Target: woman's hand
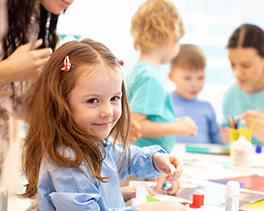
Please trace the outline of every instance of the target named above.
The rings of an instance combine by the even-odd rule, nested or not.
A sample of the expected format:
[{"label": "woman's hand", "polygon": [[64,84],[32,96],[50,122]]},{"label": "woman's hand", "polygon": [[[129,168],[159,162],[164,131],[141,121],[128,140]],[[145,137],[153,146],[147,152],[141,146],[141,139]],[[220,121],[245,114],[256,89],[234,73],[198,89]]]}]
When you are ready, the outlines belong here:
[{"label": "woman's hand", "polygon": [[252,129],[252,134],[258,139],[264,143],[264,114],[259,112],[258,110],[247,110],[247,111],[243,113],[241,117],[243,120],[243,124],[249,128]]},{"label": "woman's hand", "polygon": [[145,203],[138,205],[137,204],[139,211],[162,211],[160,210],[169,211],[190,211],[189,208],[186,207],[179,203],[175,201],[155,201],[153,202]]},{"label": "woman's hand", "polygon": [[[30,50],[31,44],[32,43],[27,43],[27,44],[19,46],[8,58],[2,61],[1,62],[0,77],[1,75],[0,85],[3,84],[10,82],[20,81],[24,81],[36,79],[38,77],[39,73],[42,69],[42,66],[47,62],[50,57],[52,50],[49,48],[40,49],[36,50]],[[42,43],[42,39],[40,39],[35,43],[35,48],[39,47]]]}]

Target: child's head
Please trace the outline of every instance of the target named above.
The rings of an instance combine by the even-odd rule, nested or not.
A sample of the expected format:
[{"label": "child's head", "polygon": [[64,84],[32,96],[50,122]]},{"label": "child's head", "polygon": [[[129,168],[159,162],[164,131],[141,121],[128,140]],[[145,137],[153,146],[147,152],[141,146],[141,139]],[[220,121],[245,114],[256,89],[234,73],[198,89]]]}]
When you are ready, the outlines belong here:
[{"label": "child's head", "polygon": [[133,17],[131,23],[131,27],[130,32],[134,39],[134,48],[143,52],[147,52],[151,51],[156,48],[162,46],[166,46],[173,43],[175,44],[178,43],[179,39],[184,35],[185,31],[183,23],[181,16],[179,12],[172,1],[168,0],[147,0],[141,5]]},{"label": "child's head", "polygon": [[[128,133],[129,117],[129,109],[125,91],[124,83],[119,60],[102,44],[89,39],[85,39],[81,41],[73,41],[66,43],[57,49],[52,55],[36,84],[32,87],[32,92],[29,96],[27,101],[29,128],[25,141],[24,147],[25,171],[31,179],[36,174],[29,167],[30,159],[34,158],[37,171],[39,169],[41,158],[43,155],[56,165],[61,165],[78,168],[84,158],[89,166],[93,175],[99,180],[105,179],[101,175],[101,167],[104,156],[99,149],[98,145],[102,146],[101,140],[106,138],[113,132],[120,142],[126,143]],[[70,147],[74,153],[72,157],[68,158],[57,150],[62,147]],[[65,67],[64,61],[69,61],[71,65],[69,72],[61,69]],[[65,59],[68,55],[69,60]]]},{"label": "child's head", "polygon": [[237,84],[245,91],[249,93],[261,90],[258,88],[263,88],[264,72],[264,31],[256,25],[248,24],[243,24],[236,29],[229,38],[227,46],[228,53],[228,57],[230,61],[233,72],[237,80]]},{"label": "child's head", "polygon": [[170,80],[176,84],[176,93],[181,96],[187,99],[194,99],[198,93],[202,90],[205,80],[205,75],[206,59],[205,55],[201,49],[197,46],[189,44],[185,44],[180,46],[180,51],[178,55],[172,60],[171,65],[171,69],[169,75]]}]

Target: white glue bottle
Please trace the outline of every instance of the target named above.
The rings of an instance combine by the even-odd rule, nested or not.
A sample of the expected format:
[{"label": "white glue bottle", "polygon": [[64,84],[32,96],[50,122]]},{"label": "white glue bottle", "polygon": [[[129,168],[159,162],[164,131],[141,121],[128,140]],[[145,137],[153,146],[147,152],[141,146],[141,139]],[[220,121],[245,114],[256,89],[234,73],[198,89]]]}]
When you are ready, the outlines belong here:
[{"label": "white glue bottle", "polygon": [[238,139],[237,141],[233,142],[231,149],[231,169],[237,171],[241,171],[246,172],[250,171],[251,165],[251,161],[252,143],[249,141],[247,141],[245,136],[241,135]]},{"label": "white glue bottle", "polygon": [[228,181],[226,185],[226,189],[225,206],[225,211],[238,211],[239,209],[239,193],[240,183],[237,181]]}]

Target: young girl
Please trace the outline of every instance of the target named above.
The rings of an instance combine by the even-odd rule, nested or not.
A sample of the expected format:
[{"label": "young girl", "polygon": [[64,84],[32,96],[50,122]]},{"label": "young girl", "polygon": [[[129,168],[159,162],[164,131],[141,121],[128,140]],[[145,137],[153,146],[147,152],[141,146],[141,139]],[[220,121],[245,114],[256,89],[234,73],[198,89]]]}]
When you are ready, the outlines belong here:
[{"label": "young girl", "polygon": [[[38,81],[33,87],[27,101],[29,129],[25,138],[23,153],[24,170],[28,183],[24,197],[33,197],[38,193],[39,210],[148,210],[189,210],[175,202],[153,202],[125,208],[124,200],[119,187],[119,178],[124,178],[130,175],[135,175],[139,178],[152,177],[159,175],[160,171],[168,174],[172,173],[169,166],[170,162],[177,168],[173,173],[167,176],[168,180],[177,180],[182,172],[182,163],[176,156],[166,154],[159,146],[152,146],[147,148],[127,147],[127,139],[130,114],[119,60],[102,44],[89,39],[81,41],[73,41],[66,43],[53,53]],[[115,138],[113,142],[108,138],[112,133]],[[123,144],[115,145],[116,139]]]},{"label": "young girl", "polygon": [[[223,103],[223,125],[228,125],[226,115],[239,115],[244,121],[238,121],[238,127],[252,127],[252,143],[256,145],[263,145],[264,141],[264,31],[256,25],[248,24],[243,24],[236,29],[229,38],[227,46],[228,55],[234,75],[236,78],[236,83],[232,84],[225,93]],[[222,126],[222,134],[229,134],[226,128]]]}]

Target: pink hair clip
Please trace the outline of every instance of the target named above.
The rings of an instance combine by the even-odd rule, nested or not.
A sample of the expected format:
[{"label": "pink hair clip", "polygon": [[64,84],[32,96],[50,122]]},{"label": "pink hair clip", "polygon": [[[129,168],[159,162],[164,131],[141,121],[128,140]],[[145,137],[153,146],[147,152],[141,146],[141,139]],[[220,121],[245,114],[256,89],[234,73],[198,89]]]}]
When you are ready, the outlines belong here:
[{"label": "pink hair clip", "polygon": [[67,55],[64,60],[64,67],[60,69],[63,71],[64,71],[68,72],[71,68],[71,64],[69,60],[69,58]]},{"label": "pink hair clip", "polygon": [[123,66],[124,66],[124,64],[123,60],[119,60],[120,65]]}]

